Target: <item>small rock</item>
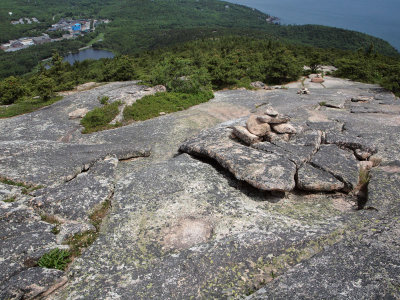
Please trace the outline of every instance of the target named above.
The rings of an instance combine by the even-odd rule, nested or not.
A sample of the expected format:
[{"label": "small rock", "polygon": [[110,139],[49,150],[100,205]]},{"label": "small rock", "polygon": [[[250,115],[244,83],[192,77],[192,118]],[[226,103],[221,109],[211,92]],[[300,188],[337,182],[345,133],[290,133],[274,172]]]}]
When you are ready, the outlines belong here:
[{"label": "small rock", "polygon": [[165,86],[161,85],[157,85],[153,87],[153,90],[156,92],[166,92],[167,90]]},{"label": "small rock", "polygon": [[248,119],[246,123],[247,128],[249,132],[255,135],[260,136],[264,136],[269,132],[271,131],[270,125],[267,123],[263,123],[259,121],[258,120],[256,115],[251,115]]},{"label": "small rock", "polygon": [[265,114],[270,116],[274,117],[278,116],[279,113],[274,109],[272,108],[267,108],[265,112]]},{"label": "small rock", "polygon": [[291,120],[290,119],[290,118],[285,116],[281,116],[279,115],[276,117],[272,117],[268,115],[257,116],[258,121],[262,122],[263,123],[274,124],[278,124],[285,123]]},{"label": "small rock", "polygon": [[264,83],[260,81],[255,81],[257,82],[253,82],[249,85],[252,86],[254,88],[258,89],[262,89],[266,86],[265,85]]},{"label": "small rock", "polygon": [[82,108],[78,109],[70,113],[69,114],[69,119],[75,119],[82,118],[87,114],[89,110],[86,108]]},{"label": "small rock", "polygon": [[167,114],[164,112],[160,112],[159,115],[162,116]]},{"label": "small rock", "polygon": [[290,135],[288,134],[278,134],[274,132],[270,131],[272,132],[268,132],[265,136],[265,140],[272,143],[280,141],[284,141],[286,142],[290,140]]},{"label": "small rock", "polygon": [[356,149],[354,152],[356,157],[361,160],[366,160],[372,155],[371,153],[366,151],[362,151],[361,149]]},{"label": "small rock", "polygon": [[375,167],[379,165],[382,161],[382,158],[376,155],[374,155],[370,157],[369,160],[369,161],[373,163],[373,167]]},{"label": "small rock", "polygon": [[283,133],[294,134],[297,132],[293,125],[289,124],[274,124],[272,125],[271,125],[273,130],[278,133],[285,134]]},{"label": "small rock", "polygon": [[373,162],[371,161],[361,161],[359,162],[360,170],[367,170],[367,171],[373,168],[374,166]]},{"label": "small rock", "polygon": [[246,144],[250,145],[255,143],[260,142],[260,138],[257,136],[248,131],[247,128],[246,128],[242,126],[235,126],[231,129],[233,129],[233,134],[242,141]]}]

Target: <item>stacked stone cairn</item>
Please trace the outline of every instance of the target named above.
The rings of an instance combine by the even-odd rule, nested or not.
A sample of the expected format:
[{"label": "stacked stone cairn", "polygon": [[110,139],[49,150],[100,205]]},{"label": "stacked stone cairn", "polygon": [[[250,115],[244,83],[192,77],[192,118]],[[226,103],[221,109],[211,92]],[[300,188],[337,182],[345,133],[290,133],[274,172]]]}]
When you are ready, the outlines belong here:
[{"label": "stacked stone cairn", "polygon": [[233,135],[244,143],[248,145],[264,141],[272,142],[279,141],[289,141],[292,135],[297,133],[295,127],[289,123],[290,119],[289,117],[279,114],[275,109],[268,107],[264,114],[250,115],[246,122],[246,126],[236,126],[232,127],[233,131]]}]

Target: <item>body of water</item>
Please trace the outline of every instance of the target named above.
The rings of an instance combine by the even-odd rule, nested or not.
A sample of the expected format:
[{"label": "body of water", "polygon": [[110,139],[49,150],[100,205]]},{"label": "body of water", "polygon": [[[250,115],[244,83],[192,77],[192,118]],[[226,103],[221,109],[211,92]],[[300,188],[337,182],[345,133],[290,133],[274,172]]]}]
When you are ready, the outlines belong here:
[{"label": "body of water", "polygon": [[399,15],[400,9],[400,0],[321,0],[317,1],[313,0],[227,0],[230,2],[245,5],[259,10],[270,15],[280,18],[282,24],[296,24],[300,25],[307,24],[316,24],[336,27],[353,30],[369,34],[383,39],[389,42],[400,51],[400,19]]},{"label": "body of water", "polygon": [[78,53],[72,53],[64,57],[64,61],[66,61],[72,64],[77,61],[82,61],[88,59],[92,59],[97,60],[103,58],[112,58],[115,56],[112,52],[104,50],[99,50],[91,48],[90,48],[79,51]]}]

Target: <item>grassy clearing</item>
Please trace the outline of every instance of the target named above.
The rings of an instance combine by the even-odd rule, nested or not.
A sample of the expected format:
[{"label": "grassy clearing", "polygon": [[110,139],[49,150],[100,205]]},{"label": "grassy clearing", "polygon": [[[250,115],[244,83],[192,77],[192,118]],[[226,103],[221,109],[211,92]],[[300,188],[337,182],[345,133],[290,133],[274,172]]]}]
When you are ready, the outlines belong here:
[{"label": "grassy clearing", "polygon": [[121,126],[121,124],[116,124],[114,125],[108,124],[118,115],[119,111],[118,107],[122,104],[119,100],[111,104],[107,104],[101,107],[96,108],[89,112],[83,117],[81,121],[81,125],[84,126],[84,130],[81,132],[85,134],[112,128]]},{"label": "grassy clearing", "polygon": [[133,104],[125,108],[123,113],[125,121],[133,120],[138,121],[146,120],[155,117],[159,116],[161,112],[170,113],[186,109],[195,105],[206,102],[212,98],[213,98],[213,94],[210,90],[206,92],[202,92],[195,94],[177,93],[173,92],[167,93],[157,93],[153,95],[146,96],[138,100]]},{"label": "grassy clearing", "polygon": [[23,114],[32,112],[41,108],[52,104],[62,99],[62,97],[60,96],[56,96],[47,101],[44,101],[40,99],[26,99],[22,101],[14,103],[14,104],[6,106],[0,106],[0,118],[8,118]]},{"label": "grassy clearing", "polygon": [[87,46],[91,46],[95,43],[101,41],[105,40],[104,39],[104,33],[99,33],[98,35],[87,44]]}]

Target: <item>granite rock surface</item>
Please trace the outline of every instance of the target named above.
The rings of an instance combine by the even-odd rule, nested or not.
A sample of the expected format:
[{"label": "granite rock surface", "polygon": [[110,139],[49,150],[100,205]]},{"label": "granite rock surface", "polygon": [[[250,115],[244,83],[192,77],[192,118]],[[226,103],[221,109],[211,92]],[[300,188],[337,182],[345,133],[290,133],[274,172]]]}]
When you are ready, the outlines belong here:
[{"label": "granite rock surface", "polygon": [[[289,84],[287,89],[247,91],[235,90],[216,92],[213,100],[187,110],[114,129],[83,135],[78,119],[70,119],[68,114],[84,107],[90,110],[101,105],[98,98],[106,95],[112,102],[122,98],[127,103],[153,91],[134,82],[117,82],[70,94],[57,103],[32,113],[0,121],[0,221],[1,225],[0,298],[27,299],[38,297],[53,299],[187,299],[231,298],[274,299],[340,298],[344,299],[399,298],[399,268],[400,154],[397,142],[400,138],[400,100],[380,87],[325,76],[324,85],[306,82],[311,94],[296,94],[301,82]],[[55,248],[68,249],[67,238],[83,232],[97,230],[91,222],[91,213],[106,201],[111,206],[101,225],[97,239],[64,271],[40,268],[37,264],[39,257]],[[243,129],[250,115],[265,116],[290,123],[297,130],[284,138],[258,137],[264,140],[246,143],[233,133],[234,127]],[[362,175],[360,165],[372,166]],[[55,230],[51,218],[58,220],[59,230]],[[320,102],[338,104],[334,106],[321,106]]]}]

